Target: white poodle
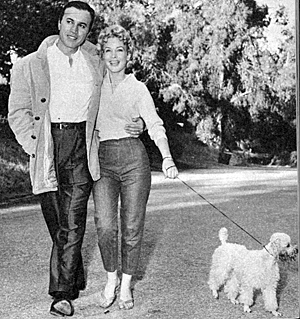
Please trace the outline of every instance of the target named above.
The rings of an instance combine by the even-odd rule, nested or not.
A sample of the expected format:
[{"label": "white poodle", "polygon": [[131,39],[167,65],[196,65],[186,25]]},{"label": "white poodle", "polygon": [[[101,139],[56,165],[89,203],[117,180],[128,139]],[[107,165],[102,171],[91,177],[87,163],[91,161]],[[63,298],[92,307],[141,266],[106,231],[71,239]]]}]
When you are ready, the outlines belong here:
[{"label": "white poodle", "polygon": [[297,246],[291,246],[291,239],[287,234],[281,233],[276,233],[271,236],[270,241],[262,250],[248,250],[245,246],[232,243],[227,243],[228,233],[227,228],[221,228],[219,232],[219,236],[221,244],[214,252],[212,258],[212,263],[208,283],[214,297],[218,299],[218,291],[224,284],[224,290],[231,302],[235,304],[242,303],[244,306],[244,312],[251,312],[250,307],[253,303],[253,291],[259,288],[262,292],[266,311],[271,311],[274,316],[282,315],[277,311],[278,307],[276,295],[277,286],[280,276],[279,274],[278,259],[295,259],[298,252]]}]

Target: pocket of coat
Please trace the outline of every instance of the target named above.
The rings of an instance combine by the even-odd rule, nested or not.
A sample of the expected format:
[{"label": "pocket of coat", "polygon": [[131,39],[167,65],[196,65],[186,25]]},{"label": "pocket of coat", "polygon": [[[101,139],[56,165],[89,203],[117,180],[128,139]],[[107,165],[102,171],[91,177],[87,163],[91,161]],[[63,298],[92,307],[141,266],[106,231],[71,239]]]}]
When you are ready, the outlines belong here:
[{"label": "pocket of coat", "polygon": [[35,167],[36,165],[36,158],[32,156],[30,156],[29,165],[29,172],[32,188],[34,185],[34,184],[36,173]]}]

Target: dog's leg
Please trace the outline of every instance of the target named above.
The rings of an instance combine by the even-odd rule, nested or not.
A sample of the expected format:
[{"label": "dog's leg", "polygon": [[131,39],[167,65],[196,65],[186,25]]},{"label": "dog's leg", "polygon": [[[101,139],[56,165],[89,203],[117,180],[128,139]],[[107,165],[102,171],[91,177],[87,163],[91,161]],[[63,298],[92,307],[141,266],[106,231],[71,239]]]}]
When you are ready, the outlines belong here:
[{"label": "dog's leg", "polygon": [[240,301],[243,305],[244,303],[244,312],[250,313],[251,311],[250,307],[253,303],[253,288],[247,285],[243,285],[241,286],[240,295]]},{"label": "dog's leg", "polygon": [[213,296],[216,300],[219,297],[218,290],[222,284],[218,279],[219,278],[215,278],[211,272],[208,283],[209,286],[212,291]]},{"label": "dog's leg", "polygon": [[224,267],[224,263],[219,264],[215,257],[213,257],[213,261],[209,276],[208,284],[210,288],[212,291],[213,297],[217,299],[219,295],[218,290],[224,285],[227,280],[229,276],[230,269],[226,269],[226,267]]},{"label": "dog's leg", "polygon": [[272,311],[273,316],[282,316],[282,314],[276,311]]},{"label": "dog's leg", "polygon": [[239,283],[235,275],[233,273],[232,276],[226,283],[225,288],[224,286],[224,291],[226,294],[229,300],[234,304],[239,304],[239,302],[237,299],[239,291]]},{"label": "dog's leg", "polygon": [[249,306],[248,305],[244,305],[244,312],[251,313],[251,310]]},{"label": "dog's leg", "polygon": [[211,269],[209,277],[208,284],[210,288],[212,291],[213,297],[217,299],[219,296],[218,290],[219,290],[222,285],[226,282],[228,276],[227,275],[224,271],[224,269],[222,269],[214,267],[214,268]]},{"label": "dog's leg", "polygon": [[276,296],[276,288],[271,286],[272,287],[268,287],[262,291],[265,307],[266,310],[270,312],[275,316],[281,316],[282,314],[278,312],[277,313],[278,306]]}]

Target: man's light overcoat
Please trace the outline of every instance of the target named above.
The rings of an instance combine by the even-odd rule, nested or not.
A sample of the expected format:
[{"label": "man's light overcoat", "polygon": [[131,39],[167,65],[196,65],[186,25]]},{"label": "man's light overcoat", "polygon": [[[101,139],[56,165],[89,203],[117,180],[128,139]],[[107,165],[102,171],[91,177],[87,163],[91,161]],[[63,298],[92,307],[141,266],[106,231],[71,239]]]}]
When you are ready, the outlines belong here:
[{"label": "man's light overcoat", "polygon": [[[30,155],[30,177],[34,194],[57,190],[57,181],[54,166],[53,143],[51,132],[51,126],[49,113],[50,81],[49,69],[47,61],[47,48],[52,45],[59,37],[55,35],[47,38],[43,41],[37,51],[21,59],[15,63],[12,70],[11,85],[11,92],[9,100],[9,107],[8,120],[17,140],[23,148],[26,153]],[[86,41],[81,48],[94,80],[94,87],[92,97],[89,105],[86,129],[86,138],[87,154],[89,169],[93,180],[98,180],[100,177],[100,169],[98,157],[98,136],[94,132],[95,123],[99,107],[100,94],[100,90],[103,78],[103,67],[101,63],[95,46],[91,43]]]}]

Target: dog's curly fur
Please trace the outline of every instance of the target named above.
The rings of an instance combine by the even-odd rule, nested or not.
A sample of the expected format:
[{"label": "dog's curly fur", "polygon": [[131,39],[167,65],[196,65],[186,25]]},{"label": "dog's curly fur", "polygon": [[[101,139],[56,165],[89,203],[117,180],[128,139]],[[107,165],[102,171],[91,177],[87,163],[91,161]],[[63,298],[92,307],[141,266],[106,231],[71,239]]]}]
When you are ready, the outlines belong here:
[{"label": "dog's curly fur", "polygon": [[251,312],[250,306],[253,304],[253,294],[255,289],[261,289],[266,310],[271,312],[275,316],[282,315],[277,311],[278,307],[276,295],[277,284],[280,278],[278,260],[281,255],[288,256],[293,259],[298,252],[297,246],[291,246],[291,239],[287,234],[281,233],[276,233],[271,236],[270,241],[267,246],[260,250],[248,250],[245,246],[232,243],[227,243],[228,233],[227,228],[221,228],[219,232],[219,236],[221,244],[214,252],[212,258],[212,263],[210,271],[208,284],[215,298],[218,298],[218,290],[223,286],[226,294],[233,304],[243,303],[245,312]]}]

